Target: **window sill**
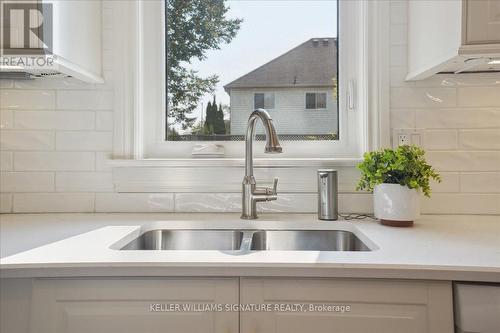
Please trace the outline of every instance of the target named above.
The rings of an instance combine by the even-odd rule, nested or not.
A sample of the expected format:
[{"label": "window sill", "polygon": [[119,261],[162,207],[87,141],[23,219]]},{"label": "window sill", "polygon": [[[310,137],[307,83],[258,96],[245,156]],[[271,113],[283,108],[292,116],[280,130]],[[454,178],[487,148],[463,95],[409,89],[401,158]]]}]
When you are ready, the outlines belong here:
[{"label": "window sill", "polygon": [[[190,167],[195,168],[218,167],[243,167],[245,162],[243,158],[203,158],[177,159],[113,159],[109,161],[109,165],[114,168],[121,167],[126,167],[130,168],[137,167],[141,168],[148,167]],[[288,168],[299,167],[318,167],[355,166],[363,160],[359,158],[254,158],[253,163],[255,168],[278,167]]]},{"label": "window sill", "polygon": [[[138,160],[118,159],[109,161],[112,167],[114,185],[117,192],[142,193],[176,192],[203,193],[241,193],[241,182],[244,172],[244,159],[237,158],[217,159],[192,159],[144,159]],[[255,174],[260,185],[271,181],[275,177],[279,178],[278,190],[283,193],[317,193],[317,170],[321,168],[334,168],[338,171],[339,185],[339,191],[345,193],[354,192],[355,186],[359,178],[359,173],[354,166],[359,163],[359,159],[344,158],[336,159],[258,159],[254,159]]]}]

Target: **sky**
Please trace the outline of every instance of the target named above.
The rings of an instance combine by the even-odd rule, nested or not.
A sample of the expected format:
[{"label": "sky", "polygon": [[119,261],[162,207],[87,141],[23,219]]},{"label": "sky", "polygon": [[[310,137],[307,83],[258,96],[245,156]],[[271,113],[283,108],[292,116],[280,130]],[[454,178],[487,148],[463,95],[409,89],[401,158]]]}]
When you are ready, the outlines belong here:
[{"label": "sky", "polygon": [[[228,0],[225,4],[230,7],[228,14],[229,18],[240,18],[244,20],[235,38],[228,44],[222,45],[220,50],[212,50],[207,53],[207,59],[201,62],[197,60],[192,62],[192,68],[198,70],[201,76],[206,77],[216,73],[220,78],[215,93],[218,102],[229,105],[229,95],[224,91],[223,86],[290,50],[311,38],[332,37],[337,37],[337,7],[336,0]],[[206,95],[201,102],[204,106],[213,99],[211,95]],[[196,115],[200,117],[202,108],[200,103]]]}]

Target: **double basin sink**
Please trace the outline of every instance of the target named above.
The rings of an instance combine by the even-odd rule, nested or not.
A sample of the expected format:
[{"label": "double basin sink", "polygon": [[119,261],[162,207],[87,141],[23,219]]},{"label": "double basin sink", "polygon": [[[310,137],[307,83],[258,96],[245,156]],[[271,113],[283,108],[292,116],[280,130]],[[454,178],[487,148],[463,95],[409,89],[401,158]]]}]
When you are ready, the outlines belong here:
[{"label": "double basin sink", "polygon": [[194,250],[245,251],[370,251],[369,247],[362,242],[353,232],[341,230],[230,230],[208,229],[173,230],[160,230],[147,231],[127,244],[120,250]]}]

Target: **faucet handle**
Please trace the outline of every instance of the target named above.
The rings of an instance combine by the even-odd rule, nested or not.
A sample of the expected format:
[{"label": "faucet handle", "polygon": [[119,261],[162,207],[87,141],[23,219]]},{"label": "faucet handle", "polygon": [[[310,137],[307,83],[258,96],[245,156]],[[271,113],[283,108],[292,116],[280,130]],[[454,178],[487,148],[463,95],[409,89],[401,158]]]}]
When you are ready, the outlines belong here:
[{"label": "faucet handle", "polygon": [[277,195],[277,191],[278,179],[276,176],[273,180],[273,182],[272,187],[264,186],[256,186],[253,192],[253,194],[259,194],[271,196],[272,195]]}]

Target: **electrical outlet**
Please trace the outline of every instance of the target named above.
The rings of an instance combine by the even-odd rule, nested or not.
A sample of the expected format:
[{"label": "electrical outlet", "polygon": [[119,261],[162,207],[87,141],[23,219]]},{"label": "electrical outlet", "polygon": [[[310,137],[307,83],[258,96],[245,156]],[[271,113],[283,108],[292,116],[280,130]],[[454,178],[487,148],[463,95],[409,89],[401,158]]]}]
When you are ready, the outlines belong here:
[{"label": "electrical outlet", "polygon": [[393,149],[403,145],[413,145],[422,146],[423,129],[399,128],[394,128],[392,134]]},{"label": "electrical outlet", "polygon": [[399,134],[398,137],[398,146],[405,145],[409,145],[410,143],[410,135],[406,134]]}]

